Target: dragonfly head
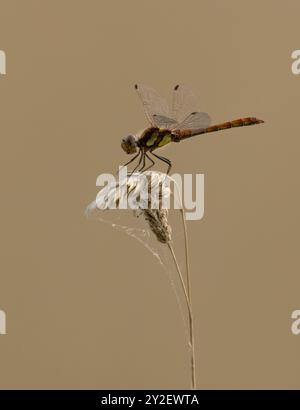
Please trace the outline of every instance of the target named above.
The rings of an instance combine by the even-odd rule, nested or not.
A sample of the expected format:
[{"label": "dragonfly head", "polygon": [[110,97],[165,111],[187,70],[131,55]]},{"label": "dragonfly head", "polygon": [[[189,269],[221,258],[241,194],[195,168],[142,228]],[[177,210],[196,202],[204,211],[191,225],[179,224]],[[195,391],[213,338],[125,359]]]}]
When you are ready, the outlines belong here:
[{"label": "dragonfly head", "polygon": [[122,137],[121,145],[122,149],[128,154],[133,154],[137,152],[137,148],[138,148],[136,139],[133,135],[129,135],[123,138]]}]

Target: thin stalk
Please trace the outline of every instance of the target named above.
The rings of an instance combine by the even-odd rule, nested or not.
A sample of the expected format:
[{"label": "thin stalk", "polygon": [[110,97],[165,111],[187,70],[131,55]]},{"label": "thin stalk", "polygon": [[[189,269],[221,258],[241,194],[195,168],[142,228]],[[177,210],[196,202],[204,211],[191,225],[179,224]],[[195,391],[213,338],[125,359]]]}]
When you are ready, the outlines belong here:
[{"label": "thin stalk", "polygon": [[180,209],[182,220],[184,233],[185,251],[186,270],[187,282],[187,291],[189,298],[190,305],[192,306],[191,291],[190,275],[189,256],[188,241],[187,228],[185,218],[185,213],[182,200],[179,189],[176,183],[176,181],[174,181],[175,187],[177,191],[180,202]]},{"label": "thin stalk", "polygon": [[192,361],[191,365],[193,369],[194,375],[194,379],[195,387],[196,389],[196,379],[195,358],[195,349],[194,336],[192,306],[191,285],[190,274],[189,255],[188,238],[186,222],[185,217],[185,212],[182,206],[181,211],[182,219],[184,231],[185,247],[186,272],[187,280],[187,289],[191,314],[190,326],[191,334],[191,343],[190,348],[192,352]]},{"label": "thin stalk", "polygon": [[184,231],[185,252],[186,267],[187,283],[187,290],[191,307],[192,307],[191,291],[190,276],[189,256],[188,240],[187,229],[185,218],[185,214],[183,209],[184,208],[180,209],[181,213]]},{"label": "thin stalk", "polygon": [[193,390],[196,389],[196,383],[195,360],[194,337],[193,315],[189,297],[178,262],[176,257],[172,246],[170,242],[168,242],[168,246],[172,255],[180,281],[182,287],[186,302],[187,306],[189,322],[189,343],[190,351],[191,359],[190,357],[191,363],[191,387]]}]

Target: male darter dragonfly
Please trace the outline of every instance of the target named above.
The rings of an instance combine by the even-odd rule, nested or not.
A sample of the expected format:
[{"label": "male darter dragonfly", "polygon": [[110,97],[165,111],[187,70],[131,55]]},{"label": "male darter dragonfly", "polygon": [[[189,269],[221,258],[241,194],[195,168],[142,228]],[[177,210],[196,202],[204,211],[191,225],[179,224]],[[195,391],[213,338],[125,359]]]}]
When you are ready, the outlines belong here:
[{"label": "male darter dragonfly", "polygon": [[[135,89],[142,102],[145,113],[150,125],[138,135],[129,135],[122,139],[121,146],[124,151],[128,154],[137,154],[123,166],[128,165],[138,158],[138,163],[132,172],[138,171],[141,172],[150,169],[155,163],[154,157],[168,164],[167,175],[173,165],[168,158],[158,155],[155,151],[171,142],[179,142],[191,137],[207,133],[224,130],[237,127],[254,125],[265,122],[255,117],[247,117],[212,125],[210,117],[206,112],[200,112],[195,110],[196,102],[194,95],[189,88],[183,85],[176,85],[173,90],[173,98],[171,111],[167,103],[156,91],[149,87],[144,85],[136,84]],[[150,165],[146,166],[146,159],[150,160]]]}]

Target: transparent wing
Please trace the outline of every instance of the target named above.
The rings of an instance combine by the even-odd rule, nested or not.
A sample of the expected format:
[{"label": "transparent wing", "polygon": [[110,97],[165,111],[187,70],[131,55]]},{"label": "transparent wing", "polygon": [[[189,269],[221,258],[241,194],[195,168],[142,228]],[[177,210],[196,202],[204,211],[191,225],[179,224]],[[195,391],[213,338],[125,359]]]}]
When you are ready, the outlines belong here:
[{"label": "transparent wing", "polygon": [[167,101],[163,98],[153,89],[145,85],[141,84],[136,84],[135,88],[140,99],[141,99],[146,116],[151,125],[157,127],[161,128],[167,126],[164,124],[171,124],[175,125],[176,121],[169,118],[170,113],[169,108]]},{"label": "transparent wing", "polygon": [[164,128],[173,129],[178,123],[174,119],[167,117],[163,115],[155,114],[153,114],[153,117],[155,122],[159,128]]},{"label": "transparent wing", "polygon": [[192,129],[190,130],[199,129],[203,129],[209,127],[211,123],[211,119],[209,115],[207,113],[203,112],[193,112],[187,116],[181,123],[177,124],[176,129],[183,129],[181,130],[188,129]]},{"label": "transparent wing", "polygon": [[176,85],[173,90],[173,94],[172,109],[171,117],[175,119],[178,123],[181,122],[191,113],[198,111],[198,107],[197,98],[193,92],[188,86],[184,85]]}]

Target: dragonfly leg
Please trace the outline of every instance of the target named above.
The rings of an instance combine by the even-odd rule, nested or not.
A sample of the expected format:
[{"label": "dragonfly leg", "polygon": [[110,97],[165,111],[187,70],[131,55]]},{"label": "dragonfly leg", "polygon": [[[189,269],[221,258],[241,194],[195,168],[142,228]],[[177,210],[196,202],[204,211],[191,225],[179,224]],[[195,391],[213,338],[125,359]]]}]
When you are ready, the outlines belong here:
[{"label": "dragonfly leg", "polygon": [[118,174],[120,170],[134,161],[141,153],[141,151],[139,151],[133,158],[122,166],[117,173]]},{"label": "dragonfly leg", "polygon": [[137,166],[132,170],[134,171],[131,171],[130,175],[132,175],[141,164],[142,161],[144,157],[144,153],[141,149],[139,153],[140,154],[140,158],[138,163]]},{"label": "dragonfly leg", "polygon": [[168,175],[171,169],[172,165],[171,161],[167,158],[160,156],[151,151],[152,155],[164,162],[168,165],[167,173]]},{"label": "dragonfly leg", "polygon": [[144,172],[153,167],[155,163],[151,157],[146,153],[145,154],[145,155],[147,158],[148,159],[151,161],[151,165],[150,165],[144,169]]},{"label": "dragonfly leg", "polygon": [[145,167],[145,152],[143,152],[143,159],[142,166],[138,171],[138,172],[142,172],[142,171]]}]

